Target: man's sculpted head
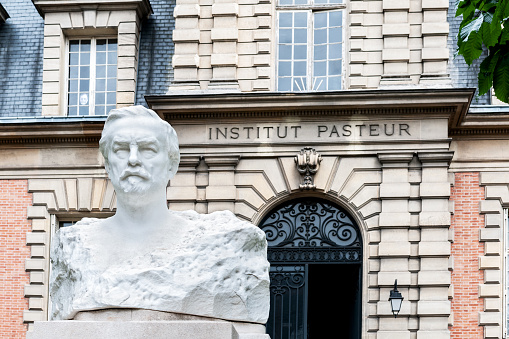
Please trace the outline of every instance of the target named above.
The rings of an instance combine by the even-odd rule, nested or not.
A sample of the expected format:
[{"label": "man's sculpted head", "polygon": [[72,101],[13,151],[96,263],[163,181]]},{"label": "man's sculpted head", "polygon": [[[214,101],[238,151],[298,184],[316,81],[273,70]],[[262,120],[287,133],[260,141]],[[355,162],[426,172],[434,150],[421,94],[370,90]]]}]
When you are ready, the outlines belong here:
[{"label": "man's sculpted head", "polygon": [[173,128],[153,111],[142,106],[132,106],[111,111],[105,124],[99,144],[99,148],[105,159],[105,166],[117,194],[122,193],[129,193],[136,196],[143,196],[152,192],[165,190],[167,183],[176,173],[180,158],[177,136]]}]

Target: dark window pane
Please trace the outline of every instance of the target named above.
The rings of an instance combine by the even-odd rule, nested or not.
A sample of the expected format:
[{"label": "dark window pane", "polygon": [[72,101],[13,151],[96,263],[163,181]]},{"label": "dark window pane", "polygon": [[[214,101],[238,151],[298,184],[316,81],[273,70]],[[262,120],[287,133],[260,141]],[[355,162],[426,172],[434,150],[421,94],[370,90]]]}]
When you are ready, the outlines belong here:
[{"label": "dark window pane", "polygon": [[329,26],[342,26],[342,12],[340,11],[329,12],[329,17],[330,23],[329,21]]},{"label": "dark window pane", "polygon": [[330,77],[328,80],[328,90],[340,90],[341,88],[341,77]]},{"label": "dark window pane", "polygon": [[80,80],[79,87],[80,85],[80,91],[83,92],[88,92],[89,90],[89,80],[87,79],[82,79],[84,80]]},{"label": "dark window pane", "polygon": [[314,30],[314,43],[317,44],[323,44],[327,43],[327,30],[325,29]]},{"label": "dark window pane", "polygon": [[292,30],[290,29],[280,29],[279,32],[279,42],[282,43],[291,43],[292,41]]},{"label": "dark window pane", "polygon": [[97,79],[96,82],[96,91],[98,92],[102,92],[106,90],[106,79]]},{"label": "dark window pane", "polygon": [[69,67],[69,78],[78,78],[79,70],[78,72],[78,67],[76,66],[73,66]]},{"label": "dark window pane", "polygon": [[341,74],[341,61],[337,60],[338,61],[329,61],[329,75],[337,75]]},{"label": "dark window pane", "polygon": [[290,78],[279,78],[278,81],[278,90],[281,91],[290,91],[291,89],[291,83],[292,79]]},{"label": "dark window pane", "polygon": [[95,103],[98,105],[104,105],[105,103],[105,93],[96,93]]},{"label": "dark window pane", "polygon": [[295,42],[298,43],[306,43],[307,41],[307,29],[296,29],[294,30],[295,34]]},{"label": "dark window pane", "polygon": [[68,107],[68,115],[71,116],[76,116],[77,114],[77,107],[75,106],[71,107]]},{"label": "dark window pane", "polygon": [[338,28],[329,28],[329,42],[332,43],[337,43],[341,42],[342,38],[342,31],[340,27],[336,27]]},{"label": "dark window pane", "polygon": [[117,49],[117,39],[109,39],[108,42],[108,50],[111,51],[116,51]]},{"label": "dark window pane", "polygon": [[106,39],[98,39],[96,42],[96,50],[99,51],[106,51]]},{"label": "dark window pane", "polygon": [[327,12],[319,12],[314,15],[315,20],[314,25],[315,23],[315,28],[322,28],[327,27]]},{"label": "dark window pane", "polygon": [[72,52],[78,52],[79,50],[79,40],[72,40],[70,41],[69,42],[69,51]]},{"label": "dark window pane", "polygon": [[115,65],[117,64],[117,53],[115,52],[108,52],[108,64]]},{"label": "dark window pane", "polygon": [[278,67],[278,75],[281,76],[290,76],[291,74],[291,62],[281,62],[280,60]]},{"label": "dark window pane", "polygon": [[78,80],[70,80],[69,83],[69,92],[77,92],[78,90]]},{"label": "dark window pane", "polygon": [[107,91],[116,91],[116,79],[114,78],[112,79],[108,79],[107,82]]},{"label": "dark window pane", "polygon": [[107,77],[111,78],[116,77],[117,67],[115,66],[108,66],[107,73]]},{"label": "dark window pane", "polygon": [[78,65],[79,63],[79,54],[77,53],[70,53],[69,58],[69,65]]},{"label": "dark window pane", "polygon": [[95,109],[95,110],[94,114],[97,115],[105,115],[105,106],[97,106],[96,104]]},{"label": "dark window pane", "polygon": [[317,45],[319,46],[314,46],[314,60],[326,60],[327,58],[327,45]]},{"label": "dark window pane", "polygon": [[96,64],[98,65],[102,65],[106,64],[106,52],[98,52],[96,58]]},{"label": "dark window pane", "polygon": [[279,54],[278,56],[280,60],[290,60],[292,57],[292,46],[290,45],[279,45]]},{"label": "dark window pane", "polygon": [[305,76],[307,72],[307,62],[305,61],[297,61],[299,62],[294,62],[294,75],[297,76]]},{"label": "dark window pane", "polygon": [[90,50],[91,41],[89,40],[81,40],[80,51],[83,52],[89,52]]},{"label": "dark window pane", "polygon": [[110,105],[115,104],[116,102],[116,92],[112,92],[114,93],[107,93],[107,98],[105,99],[107,99],[106,103]]},{"label": "dark window pane", "polygon": [[80,65],[90,65],[90,53],[80,53]]},{"label": "dark window pane", "polygon": [[306,60],[307,58],[307,46],[303,45],[298,45],[294,46],[294,59],[302,59]]},{"label": "dark window pane", "polygon": [[286,13],[280,13],[279,18],[279,27],[292,27],[292,13],[290,13],[284,12]]},{"label": "dark window pane", "polygon": [[79,114],[80,116],[89,115],[89,107],[87,106],[80,106],[79,109]]},{"label": "dark window pane", "polygon": [[314,65],[314,69],[313,76],[317,77],[318,76],[323,76],[327,75],[326,72],[326,61],[322,61],[324,62],[315,62]]},{"label": "dark window pane", "polygon": [[105,78],[106,76],[106,66],[97,66],[96,69],[96,77],[99,78]]},{"label": "dark window pane", "polygon": [[329,45],[329,59],[338,59],[342,58],[342,45],[340,44],[331,44],[333,45]]},{"label": "dark window pane", "polygon": [[295,13],[295,22],[294,26],[297,27],[307,27],[307,13],[305,12],[299,12]]},{"label": "dark window pane", "polygon": [[68,96],[68,105],[78,105],[78,94],[76,93],[70,93]]},{"label": "dark window pane", "polygon": [[80,69],[80,78],[89,78],[90,76],[90,66],[81,66]]}]

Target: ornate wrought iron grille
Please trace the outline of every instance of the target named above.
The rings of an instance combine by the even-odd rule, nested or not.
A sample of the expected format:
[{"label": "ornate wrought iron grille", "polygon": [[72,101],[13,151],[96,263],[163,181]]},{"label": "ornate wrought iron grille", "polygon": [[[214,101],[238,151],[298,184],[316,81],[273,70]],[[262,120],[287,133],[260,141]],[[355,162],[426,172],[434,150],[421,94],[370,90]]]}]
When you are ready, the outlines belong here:
[{"label": "ornate wrought iron grille", "polygon": [[361,242],[357,226],[345,212],[339,208],[324,200],[315,200],[308,199],[292,201],[272,212],[261,222],[260,227],[266,234],[268,245],[268,258],[271,263],[280,262],[343,262],[360,263],[362,259]]},{"label": "ornate wrought iron grille", "polygon": [[271,264],[270,274],[271,284],[271,309],[267,329],[272,339],[307,339],[313,337],[309,335],[308,320],[308,301],[309,265],[331,263],[337,264],[341,263],[358,264],[362,263],[362,243],[357,226],[345,211],[325,200],[313,199],[298,199],[286,203],[278,207],[260,223],[260,227],[266,234],[268,245],[268,259]]}]

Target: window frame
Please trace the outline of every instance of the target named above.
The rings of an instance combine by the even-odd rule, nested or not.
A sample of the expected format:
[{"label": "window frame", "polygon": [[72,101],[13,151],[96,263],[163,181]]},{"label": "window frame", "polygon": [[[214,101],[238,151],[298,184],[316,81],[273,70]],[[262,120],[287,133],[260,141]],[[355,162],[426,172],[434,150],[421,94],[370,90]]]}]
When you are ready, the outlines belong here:
[{"label": "window frame", "polygon": [[[335,91],[327,89],[323,90],[314,89],[313,81],[314,77],[313,72],[314,58],[313,54],[314,48],[314,33],[315,29],[314,16],[315,13],[324,12],[339,11],[342,17],[341,26],[341,72],[339,76],[341,77],[341,86],[340,90],[344,90],[346,82],[346,67],[345,56],[347,40],[346,39],[347,34],[346,29],[348,26],[346,19],[347,6],[346,2],[329,4],[314,4],[315,0],[308,0],[308,4],[288,5],[281,5],[279,0],[276,2],[276,8],[275,23],[276,27],[275,32],[275,87],[277,92],[306,92],[329,91]],[[292,89],[285,91],[279,89],[279,46],[280,12],[307,12],[307,44],[308,48],[307,55],[306,76],[306,88],[302,90],[298,90]],[[324,79],[329,79],[327,74]],[[289,77],[293,78],[293,74]],[[327,44],[330,44],[328,39]],[[295,61],[292,58],[292,63]]]},{"label": "window frame", "polygon": [[[86,116],[104,116],[108,115],[108,111],[104,114],[96,114],[95,110],[96,90],[96,66],[97,40],[107,39],[108,40],[113,39],[117,41],[117,48],[115,80],[115,103],[114,105],[116,108],[117,102],[116,94],[118,93],[118,35],[109,34],[107,35],[87,36],[67,36],[65,40],[65,56],[64,91],[65,95],[64,102],[64,108],[65,116],[83,117]],[[88,114],[84,115],[79,115],[79,104],[78,106],[77,115],[69,115],[69,87],[70,65],[70,41],[90,40],[90,67],[89,82],[89,99],[88,103],[89,107]]]}]

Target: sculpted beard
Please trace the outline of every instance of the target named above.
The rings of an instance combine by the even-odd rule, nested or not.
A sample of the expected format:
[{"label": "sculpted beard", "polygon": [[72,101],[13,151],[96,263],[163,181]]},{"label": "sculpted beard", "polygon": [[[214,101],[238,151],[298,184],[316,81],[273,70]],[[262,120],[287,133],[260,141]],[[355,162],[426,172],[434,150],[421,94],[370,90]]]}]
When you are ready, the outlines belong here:
[{"label": "sculpted beard", "polygon": [[151,184],[151,177],[149,173],[145,169],[141,168],[134,169],[126,168],[120,176],[119,181],[119,185],[123,192],[128,193],[142,193],[146,192],[149,188]]}]

